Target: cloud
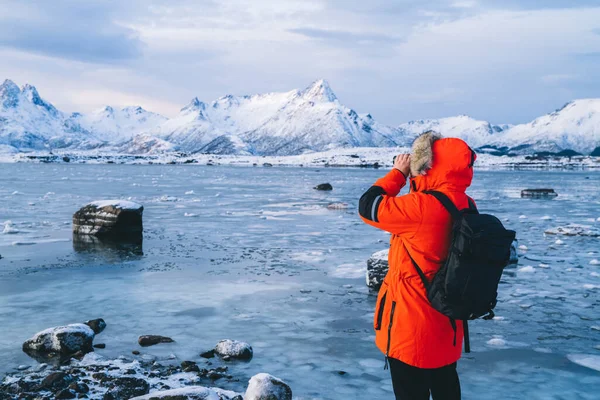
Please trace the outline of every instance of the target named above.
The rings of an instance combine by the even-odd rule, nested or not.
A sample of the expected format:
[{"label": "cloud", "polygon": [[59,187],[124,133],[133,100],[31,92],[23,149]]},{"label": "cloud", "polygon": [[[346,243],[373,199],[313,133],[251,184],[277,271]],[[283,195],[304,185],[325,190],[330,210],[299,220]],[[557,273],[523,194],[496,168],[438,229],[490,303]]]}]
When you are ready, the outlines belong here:
[{"label": "cloud", "polygon": [[20,2],[14,1],[9,9],[5,8],[0,16],[0,46],[6,47],[22,51],[69,59],[84,62],[118,62],[138,57],[142,54],[143,43],[137,38],[136,32],[119,24],[115,12],[119,10],[118,3],[111,1],[106,2],[96,1],[56,1],[50,2],[42,1]]},{"label": "cloud", "polygon": [[552,85],[553,84],[560,84],[571,81],[579,78],[577,77],[579,76],[572,74],[549,74],[541,77],[540,79],[543,83]]},{"label": "cloud", "polygon": [[333,30],[309,28],[295,28],[288,31],[295,33],[314,39],[323,40],[327,42],[330,42],[335,45],[350,46],[358,45],[365,46],[384,44],[385,45],[390,45],[399,44],[403,39],[394,36],[382,34],[350,32],[346,31]]},{"label": "cloud", "polygon": [[208,101],[227,93],[246,94],[302,88],[315,79],[327,77],[342,102],[360,112],[370,112],[383,123],[396,124],[413,119],[440,117],[463,113],[500,123],[524,122],[575,98],[599,96],[600,72],[596,67],[600,52],[600,8],[596,0],[488,0],[484,1],[464,0],[289,0],[277,2],[272,0],[143,0],[115,1],[36,0],[27,2],[13,1],[4,5],[0,21],[0,77],[38,85],[42,95],[66,111],[88,111],[106,104],[123,105],[137,102],[150,110],[171,115],[195,96]]}]

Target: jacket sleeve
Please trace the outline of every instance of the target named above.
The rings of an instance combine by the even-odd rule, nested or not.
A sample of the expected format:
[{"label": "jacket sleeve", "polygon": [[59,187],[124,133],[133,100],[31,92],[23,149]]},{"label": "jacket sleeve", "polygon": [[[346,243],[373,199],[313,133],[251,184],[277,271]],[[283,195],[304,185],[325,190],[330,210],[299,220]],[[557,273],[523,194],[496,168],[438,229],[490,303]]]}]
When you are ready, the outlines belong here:
[{"label": "jacket sleeve", "polygon": [[417,231],[421,223],[422,217],[421,207],[418,195],[414,193],[396,197],[400,191],[406,184],[407,180],[403,173],[396,169],[392,169],[386,176],[380,179],[361,196],[359,203],[359,215],[364,222],[375,227],[389,232],[393,234],[404,235],[412,235]]}]

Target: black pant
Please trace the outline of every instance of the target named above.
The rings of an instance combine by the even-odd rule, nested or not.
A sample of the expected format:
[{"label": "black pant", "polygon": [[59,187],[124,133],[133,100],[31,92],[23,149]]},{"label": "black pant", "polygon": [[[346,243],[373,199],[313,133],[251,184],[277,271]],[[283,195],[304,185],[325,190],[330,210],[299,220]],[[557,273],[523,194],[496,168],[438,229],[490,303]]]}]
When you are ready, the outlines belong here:
[{"label": "black pant", "polygon": [[389,358],[389,364],[394,392],[397,400],[429,400],[431,394],[433,400],[460,400],[461,396],[460,384],[455,363],[440,368],[432,369],[424,369],[411,366],[396,359]]}]

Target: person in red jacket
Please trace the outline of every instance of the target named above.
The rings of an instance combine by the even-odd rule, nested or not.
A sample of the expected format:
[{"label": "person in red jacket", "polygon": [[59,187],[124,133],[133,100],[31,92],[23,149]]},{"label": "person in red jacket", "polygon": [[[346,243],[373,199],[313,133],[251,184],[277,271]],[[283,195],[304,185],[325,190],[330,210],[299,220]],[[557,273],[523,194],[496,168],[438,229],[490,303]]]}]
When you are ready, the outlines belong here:
[{"label": "person in red jacket", "polygon": [[[417,138],[413,144],[411,155],[403,154],[397,156],[392,170],[364,193],[359,202],[359,214],[363,221],[368,224],[391,233],[389,256],[389,270],[379,291],[374,317],[374,327],[376,334],[376,345],[384,353],[391,372],[393,387],[396,399],[409,400],[427,400],[432,396],[434,400],[455,400],[461,397],[460,384],[456,368],[457,362],[461,356],[463,334],[462,321],[452,321],[432,307],[427,298],[425,288],[412,262],[411,257],[421,268],[430,282],[441,266],[448,253],[451,231],[451,218],[449,212],[433,196],[425,194],[424,190],[435,190],[445,193],[459,209],[469,208],[469,198],[465,192],[473,179],[473,167],[476,157],[475,153],[463,140],[455,138],[444,138],[433,132],[426,132]],[[398,197],[399,192],[410,180],[410,193]]]}]

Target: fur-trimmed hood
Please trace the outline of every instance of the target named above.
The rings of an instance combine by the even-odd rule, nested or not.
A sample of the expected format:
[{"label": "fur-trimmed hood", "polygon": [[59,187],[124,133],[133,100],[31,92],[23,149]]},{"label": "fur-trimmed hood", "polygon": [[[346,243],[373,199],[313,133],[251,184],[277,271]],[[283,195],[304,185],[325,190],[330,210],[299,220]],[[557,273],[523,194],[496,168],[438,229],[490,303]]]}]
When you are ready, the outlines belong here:
[{"label": "fur-trimmed hood", "polygon": [[412,148],[410,164],[411,175],[414,177],[425,174],[427,170],[431,168],[433,160],[433,152],[432,148],[434,142],[442,138],[441,135],[433,131],[427,131],[416,138],[412,145]]},{"label": "fur-trimmed hood", "polygon": [[429,131],[420,135],[414,142],[412,148],[410,167],[412,176],[411,183],[411,190],[416,191],[444,189],[452,191],[464,191],[470,186],[473,175],[473,165],[477,155],[462,139],[454,138],[444,138],[436,132]]}]

